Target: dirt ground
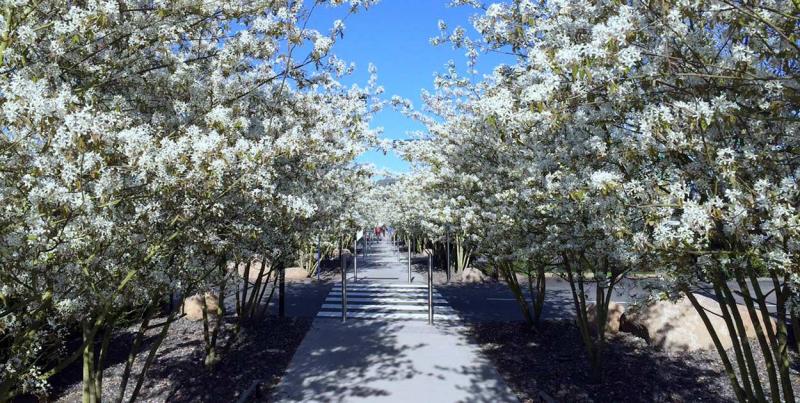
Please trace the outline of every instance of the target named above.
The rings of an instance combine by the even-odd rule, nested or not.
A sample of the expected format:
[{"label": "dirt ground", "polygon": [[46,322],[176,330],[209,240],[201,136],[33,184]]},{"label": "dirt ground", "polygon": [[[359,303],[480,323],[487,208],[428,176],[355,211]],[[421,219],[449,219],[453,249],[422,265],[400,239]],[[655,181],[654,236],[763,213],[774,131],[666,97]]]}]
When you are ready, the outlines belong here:
[{"label": "dirt ground", "polygon": [[[537,333],[531,330],[523,323],[476,323],[471,326],[472,334],[509,384],[524,402],[540,402],[539,390],[558,401],[573,402],[732,402],[736,400],[716,351],[703,351],[691,353],[670,354],[647,345],[644,340],[625,333],[610,336],[605,353],[605,374],[602,383],[591,383],[588,361],[575,324],[565,321],[550,321],[542,323]],[[800,376],[793,370],[795,391],[800,390]],[[758,365],[764,368],[763,358]]]},{"label": "dirt ground", "polygon": [[[284,318],[269,317],[243,329],[238,338],[232,341],[228,350],[212,371],[207,370],[203,364],[204,350],[202,322],[191,322],[182,318],[173,323],[144,382],[138,401],[157,402],[223,402],[234,401],[256,381],[260,384],[254,401],[265,401],[282,376],[294,353],[311,324],[311,318]],[[115,399],[120,383],[126,357],[135,329],[131,328],[126,332],[122,332],[113,339],[104,380],[104,400]],[[51,396],[44,401],[71,402],[81,401],[81,373],[80,362],[50,380],[53,386]],[[141,349],[134,373],[141,373],[141,362],[149,351],[149,344]],[[149,333],[148,344],[155,338],[154,332]],[[132,380],[127,388],[129,392],[132,388]],[[225,344],[224,338],[219,345]]]}]

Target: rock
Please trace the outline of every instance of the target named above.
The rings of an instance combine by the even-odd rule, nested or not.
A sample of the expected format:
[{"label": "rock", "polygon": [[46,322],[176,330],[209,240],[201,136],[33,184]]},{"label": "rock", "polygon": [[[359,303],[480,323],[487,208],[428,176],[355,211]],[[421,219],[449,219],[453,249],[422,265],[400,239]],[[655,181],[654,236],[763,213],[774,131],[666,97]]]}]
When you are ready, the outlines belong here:
[{"label": "rock", "polygon": [[303,281],[308,278],[308,274],[304,268],[300,267],[289,267],[285,269],[285,277],[287,281]]},{"label": "rock", "polygon": [[[258,279],[261,268],[261,261],[255,259],[250,265],[250,269],[248,277],[249,281],[253,283],[257,281]],[[245,263],[240,263],[237,269],[239,274],[241,278],[244,278],[246,265]],[[261,281],[265,281],[270,269],[268,261],[263,272],[264,279]]]},{"label": "rock", "polygon": [[[626,308],[621,304],[614,302],[609,303],[607,322],[605,331],[609,333],[617,333],[620,329],[620,322]],[[596,305],[592,303],[587,305],[587,316],[592,329],[596,329],[597,313]]]},{"label": "rock", "polygon": [[465,283],[482,283],[486,281],[486,275],[478,269],[470,267],[468,267],[461,271],[461,281]]},{"label": "rock", "polygon": [[[339,252],[338,248],[334,248],[331,252],[330,259],[338,259],[340,255],[339,256]],[[348,248],[347,250],[346,248],[342,250],[342,255],[349,258],[351,255],[352,257],[352,253]]]},{"label": "rock", "polygon": [[[185,318],[192,321],[197,321],[202,320],[202,302],[200,294],[197,294],[185,299],[182,308],[183,313],[185,313]],[[210,293],[206,293],[205,296],[207,311],[209,315],[216,315],[219,305],[218,297],[215,295]]]},{"label": "rock", "polygon": [[[666,301],[659,301],[636,310],[630,310],[622,315],[620,326],[621,331],[628,332],[643,338],[650,344],[671,352],[695,351],[716,348],[701,318],[689,300],[684,296],[676,302]],[[724,320],[721,316],[718,302],[714,299],[698,294],[694,294],[698,301],[704,309],[724,348],[728,349],[732,347],[732,342],[730,334]],[[748,337],[756,338],[755,329],[745,306],[739,304],[738,308]],[[770,326],[776,327],[775,319],[769,318]],[[758,315],[760,319],[763,327],[763,317]]]}]

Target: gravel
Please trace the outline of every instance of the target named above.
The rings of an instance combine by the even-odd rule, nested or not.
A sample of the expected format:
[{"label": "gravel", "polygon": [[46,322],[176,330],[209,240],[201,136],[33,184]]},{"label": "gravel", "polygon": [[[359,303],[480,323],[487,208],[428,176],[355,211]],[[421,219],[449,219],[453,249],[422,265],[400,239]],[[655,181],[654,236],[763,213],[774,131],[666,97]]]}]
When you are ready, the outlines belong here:
[{"label": "gravel", "polygon": [[[147,375],[138,401],[157,402],[220,402],[235,401],[255,382],[259,383],[253,401],[268,401],[269,395],[280,380],[294,353],[311,324],[311,318],[284,318],[269,317],[242,329],[238,337],[230,342],[230,346],[211,372],[204,365],[203,323],[180,319],[173,323]],[[114,337],[108,359],[108,366],[104,375],[104,400],[115,399],[118,392],[125,361],[135,328],[131,328]],[[81,400],[80,363],[76,363],[53,379],[51,399],[60,402],[73,402]],[[134,367],[134,374],[141,373],[141,366],[157,333],[156,329],[148,332],[148,344],[139,352],[137,363]],[[231,335],[232,323],[227,323],[225,335],[218,342],[218,346],[224,346]],[[128,383],[128,394],[132,389],[135,378]]]},{"label": "gravel", "polygon": [[[610,335],[605,353],[604,377],[601,383],[591,383],[588,361],[575,324],[565,321],[545,321],[535,333],[523,323],[476,323],[471,326],[471,334],[480,344],[484,352],[495,364],[506,380],[523,402],[540,401],[539,391],[543,391],[557,401],[600,402],[731,402],[736,400],[716,351],[706,351],[672,354],[648,346],[645,341],[627,333]],[[793,372],[794,391],[800,391],[798,375]],[[758,365],[764,367],[763,360]]]}]

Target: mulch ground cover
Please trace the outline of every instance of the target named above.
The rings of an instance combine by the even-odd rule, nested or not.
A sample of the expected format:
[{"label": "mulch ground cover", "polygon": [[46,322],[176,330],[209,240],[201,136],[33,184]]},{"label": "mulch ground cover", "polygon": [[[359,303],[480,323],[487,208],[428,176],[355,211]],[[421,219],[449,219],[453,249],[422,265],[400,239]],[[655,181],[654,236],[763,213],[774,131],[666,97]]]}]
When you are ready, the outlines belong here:
[{"label": "mulch ground cover", "polygon": [[[480,344],[484,352],[495,364],[502,375],[524,402],[541,401],[540,390],[559,402],[724,402],[735,401],[735,397],[726,377],[716,351],[706,351],[672,354],[648,346],[644,340],[626,333],[611,335],[605,353],[605,374],[602,383],[592,383],[587,358],[576,327],[572,322],[562,321],[543,322],[538,332],[531,331],[524,323],[476,323],[471,326],[471,334]],[[798,376],[793,379],[797,392]],[[763,361],[757,364],[763,366]]]},{"label": "mulch ground cover", "polygon": [[[234,402],[255,382],[260,382],[252,401],[268,401],[269,397],[285,371],[296,349],[310,327],[312,318],[284,318],[268,317],[242,329],[238,337],[231,339],[230,346],[211,372],[204,365],[203,323],[181,319],[173,323],[146,377],[138,401],[157,402]],[[104,400],[113,400],[117,396],[125,361],[135,327],[126,332],[122,332],[113,339],[104,378]],[[51,380],[52,388],[51,396],[43,401],[73,402],[81,400],[81,363],[77,363]],[[149,345],[144,345],[140,353],[133,372],[138,374],[141,370],[141,364],[149,350]],[[155,331],[148,334],[150,343],[155,337]],[[135,380],[131,380],[128,387],[129,392]],[[218,345],[224,345],[227,341],[223,338]]]}]

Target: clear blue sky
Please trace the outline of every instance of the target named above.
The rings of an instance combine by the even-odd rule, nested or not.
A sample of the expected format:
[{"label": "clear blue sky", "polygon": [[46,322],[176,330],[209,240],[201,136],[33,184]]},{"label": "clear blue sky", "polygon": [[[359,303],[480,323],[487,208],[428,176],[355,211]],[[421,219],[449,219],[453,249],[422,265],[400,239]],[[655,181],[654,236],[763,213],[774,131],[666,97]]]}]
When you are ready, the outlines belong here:
[{"label": "clear blue sky", "polygon": [[[453,60],[461,71],[466,71],[466,61],[463,49],[454,49],[449,45],[432,46],[429,41],[431,37],[438,36],[438,20],[445,20],[450,30],[459,24],[467,28],[471,36],[475,36],[468,18],[479,11],[469,7],[448,7],[449,0],[383,0],[375,6],[344,19],[347,13],[346,7],[332,8],[325,6],[314,11],[310,25],[326,34],[335,19],[343,19],[346,27],[344,38],[338,41],[332,50],[338,57],[356,65],[356,72],[343,82],[365,85],[368,79],[368,66],[371,61],[378,69],[379,84],[385,88],[384,97],[388,98],[397,95],[411,100],[416,108],[421,108],[420,91],[424,88],[432,89],[434,72],[443,72],[448,61]],[[384,127],[384,137],[391,139],[405,139],[409,131],[425,130],[422,125],[389,108],[377,114],[373,120],[372,127]],[[394,154],[385,155],[381,152],[372,151],[360,156],[359,162],[373,164],[380,168],[401,172],[408,169],[408,165]],[[490,73],[493,67],[500,62],[499,56],[488,57],[483,56],[478,67],[478,75]]]}]

